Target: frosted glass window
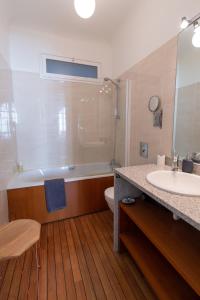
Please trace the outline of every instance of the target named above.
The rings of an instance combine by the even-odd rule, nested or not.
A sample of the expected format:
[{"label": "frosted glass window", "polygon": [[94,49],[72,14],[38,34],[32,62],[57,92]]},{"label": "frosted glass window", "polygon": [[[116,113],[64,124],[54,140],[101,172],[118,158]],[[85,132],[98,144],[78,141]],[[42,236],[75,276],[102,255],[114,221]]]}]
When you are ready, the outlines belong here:
[{"label": "frosted glass window", "polygon": [[96,66],[91,65],[83,64],[72,62],[62,61],[50,59],[46,59],[46,72],[52,74],[64,75],[68,76],[79,77],[90,78],[97,79],[98,77],[98,67]]}]

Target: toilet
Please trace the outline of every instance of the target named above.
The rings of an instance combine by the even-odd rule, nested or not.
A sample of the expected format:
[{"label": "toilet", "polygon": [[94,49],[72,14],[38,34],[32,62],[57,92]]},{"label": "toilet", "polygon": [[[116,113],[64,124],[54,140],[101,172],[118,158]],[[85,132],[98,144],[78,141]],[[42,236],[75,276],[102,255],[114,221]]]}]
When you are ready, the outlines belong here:
[{"label": "toilet", "polygon": [[[114,187],[109,187],[111,188],[107,188],[104,192],[105,199],[108,205],[108,206],[113,213],[114,213]],[[140,197],[142,195],[142,191],[138,190],[140,189],[135,188],[133,189],[132,187],[132,197],[135,198]]]},{"label": "toilet", "polygon": [[114,213],[114,187],[109,187],[111,188],[108,188],[104,191],[105,199],[108,205],[108,206],[113,213]]}]

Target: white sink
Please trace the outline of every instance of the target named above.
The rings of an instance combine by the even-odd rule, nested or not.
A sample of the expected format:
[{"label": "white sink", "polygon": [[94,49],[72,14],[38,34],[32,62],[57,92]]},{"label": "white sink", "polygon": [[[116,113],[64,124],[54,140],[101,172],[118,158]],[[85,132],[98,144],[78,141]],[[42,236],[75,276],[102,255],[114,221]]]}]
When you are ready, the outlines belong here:
[{"label": "white sink", "polygon": [[181,172],[160,170],[162,171],[155,171],[148,174],[146,178],[149,183],[158,188],[172,193],[177,194],[188,196],[200,196],[200,176]]}]

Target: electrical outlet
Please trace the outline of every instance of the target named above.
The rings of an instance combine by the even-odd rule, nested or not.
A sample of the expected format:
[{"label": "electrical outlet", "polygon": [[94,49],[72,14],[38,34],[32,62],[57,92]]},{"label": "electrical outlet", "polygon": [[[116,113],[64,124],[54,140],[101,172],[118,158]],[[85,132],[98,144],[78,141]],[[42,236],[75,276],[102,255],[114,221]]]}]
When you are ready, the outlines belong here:
[{"label": "electrical outlet", "polygon": [[148,144],[143,142],[140,142],[140,156],[144,158],[148,158]]}]

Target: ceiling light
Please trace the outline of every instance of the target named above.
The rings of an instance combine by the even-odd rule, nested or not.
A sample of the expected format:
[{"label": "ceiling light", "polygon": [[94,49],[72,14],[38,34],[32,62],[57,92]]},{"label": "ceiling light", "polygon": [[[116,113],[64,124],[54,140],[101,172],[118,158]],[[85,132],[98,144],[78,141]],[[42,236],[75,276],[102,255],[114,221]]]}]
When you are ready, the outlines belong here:
[{"label": "ceiling light", "polygon": [[180,27],[183,29],[187,28],[189,24],[189,22],[186,17],[183,17],[182,20]]},{"label": "ceiling light", "polygon": [[200,27],[197,21],[194,25],[195,29],[194,30],[194,34],[192,39],[192,43],[194,47],[199,48],[200,48]]},{"label": "ceiling light", "polygon": [[95,8],[96,5],[95,0],[74,0],[74,6],[77,13],[80,17],[85,19],[89,18],[94,14]]}]

